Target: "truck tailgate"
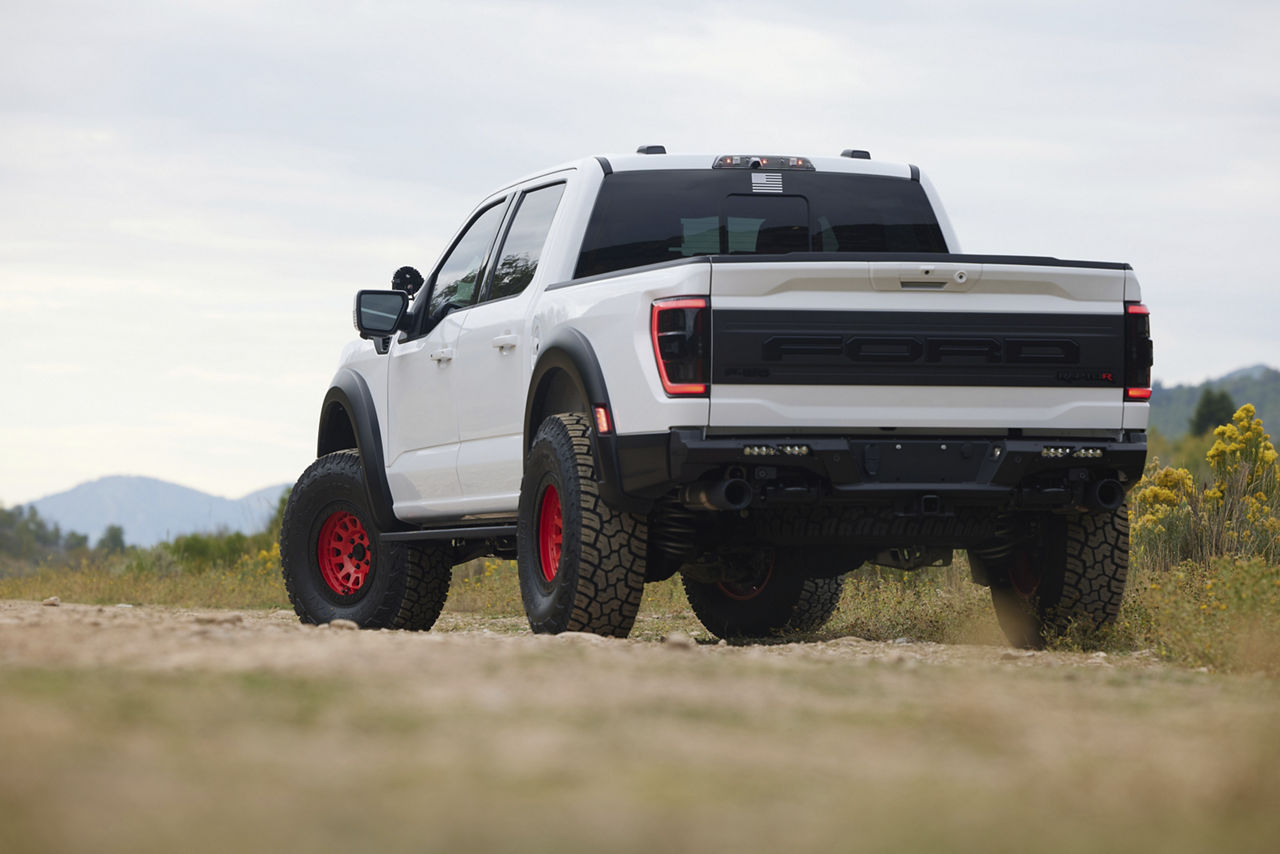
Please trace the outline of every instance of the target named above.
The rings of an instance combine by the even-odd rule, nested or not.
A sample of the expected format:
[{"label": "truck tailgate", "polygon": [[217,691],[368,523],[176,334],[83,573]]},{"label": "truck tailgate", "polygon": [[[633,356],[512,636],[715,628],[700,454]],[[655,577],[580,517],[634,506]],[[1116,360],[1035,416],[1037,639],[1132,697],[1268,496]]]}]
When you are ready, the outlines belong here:
[{"label": "truck tailgate", "polygon": [[1028,259],[1038,263],[1018,263],[1002,256],[941,256],[886,260],[765,261],[757,257],[742,263],[731,257],[713,258],[711,279],[712,347],[709,427],[729,431],[742,427],[858,431],[889,427],[926,430],[1119,430],[1123,422],[1125,265]]}]

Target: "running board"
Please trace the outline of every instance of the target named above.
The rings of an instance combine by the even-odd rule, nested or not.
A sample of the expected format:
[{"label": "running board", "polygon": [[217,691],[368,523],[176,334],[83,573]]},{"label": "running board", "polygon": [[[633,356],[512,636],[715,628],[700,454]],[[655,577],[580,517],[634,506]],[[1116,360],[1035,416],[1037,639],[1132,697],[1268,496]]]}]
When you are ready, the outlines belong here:
[{"label": "running board", "polygon": [[451,540],[481,540],[517,536],[517,525],[482,526],[472,526],[380,533],[379,540],[386,541]]}]

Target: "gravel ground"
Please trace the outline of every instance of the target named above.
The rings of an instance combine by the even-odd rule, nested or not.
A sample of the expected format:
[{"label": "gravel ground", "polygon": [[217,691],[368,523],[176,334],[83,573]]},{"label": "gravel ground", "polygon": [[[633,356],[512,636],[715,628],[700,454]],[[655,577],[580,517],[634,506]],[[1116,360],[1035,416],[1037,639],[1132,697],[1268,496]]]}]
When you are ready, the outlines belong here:
[{"label": "gravel ground", "polygon": [[640,656],[687,648],[701,655],[790,660],[836,658],[851,664],[875,662],[907,666],[922,664],[988,664],[1009,666],[1150,668],[1159,666],[1150,652],[1127,656],[1020,651],[994,646],[952,645],[911,641],[875,642],[850,637],[824,642],[728,645],[694,629],[656,636],[642,616],[630,640],[614,640],[577,632],[548,637],[531,635],[523,618],[491,618],[445,613],[432,632],[354,631],[354,624],[331,626],[302,625],[291,611],[235,611],[123,605],[97,606],[0,600],[0,660],[8,664],[50,666],[114,666],[152,670],[238,671],[285,670],[294,674],[326,674],[413,669],[422,656],[440,660],[439,649],[499,654],[580,644]]}]

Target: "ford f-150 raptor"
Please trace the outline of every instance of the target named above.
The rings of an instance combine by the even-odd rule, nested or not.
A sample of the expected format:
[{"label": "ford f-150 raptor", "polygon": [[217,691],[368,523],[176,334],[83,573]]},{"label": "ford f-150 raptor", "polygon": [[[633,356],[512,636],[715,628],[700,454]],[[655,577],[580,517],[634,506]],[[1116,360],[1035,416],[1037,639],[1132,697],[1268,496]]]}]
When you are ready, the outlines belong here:
[{"label": "ford f-150 raptor", "polygon": [[1152,356],[1148,313],[1128,264],[962,253],[934,190],[920,170],[850,150],[838,157],[667,154],[661,146],[644,146],[634,155],[591,157],[537,173],[491,193],[471,212],[427,277],[402,267],[389,290],[359,291],[353,313],[361,338],[348,346],[321,406],[317,456],[290,494],[281,537],[282,568],[292,603],[304,622],[348,618],[365,627],[430,628],[444,604],[453,566],[483,554],[516,559],[524,605],[532,630],[629,634],[646,584],[681,574],[689,602],[706,629],[723,638],[813,631],[835,612],[845,574],[866,562],[908,570],[946,562],[965,549],[974,581],[990,588],[1000,622],[1013,644],[1034,645],[1071,623],[1095,628],[1117,616],[1128,566],[1127,492],[1144,470]]}]

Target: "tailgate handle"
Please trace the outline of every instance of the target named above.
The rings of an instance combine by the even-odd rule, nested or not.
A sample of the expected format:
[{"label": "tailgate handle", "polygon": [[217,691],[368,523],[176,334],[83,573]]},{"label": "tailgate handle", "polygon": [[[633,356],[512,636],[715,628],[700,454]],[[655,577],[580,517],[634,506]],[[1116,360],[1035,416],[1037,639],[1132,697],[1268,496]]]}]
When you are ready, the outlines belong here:
[{"label": "tailgate handle", "polygon": [[952,284],[963,285],[968,281],[969,276],[966,270],[955,270],[950,276],[944,275],[934,277],[935,268],[931,265],[922,265],[919,269],[920,278],[909,280],[900,280],[901,289],[924,290],[940,290]]}]

